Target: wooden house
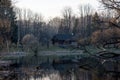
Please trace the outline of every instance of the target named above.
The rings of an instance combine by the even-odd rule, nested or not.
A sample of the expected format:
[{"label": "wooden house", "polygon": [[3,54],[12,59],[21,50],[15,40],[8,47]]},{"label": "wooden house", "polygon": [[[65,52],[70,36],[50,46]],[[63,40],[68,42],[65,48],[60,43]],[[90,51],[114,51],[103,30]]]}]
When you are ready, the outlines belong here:
[{"label": "wooden house", "polygon": [[74,35],[70,34],[55,34],[57,35],[53,36],[52,40],[52,44],[55,45],[69,45],[77,43],[76,42],[76,38],[75,40]]}]

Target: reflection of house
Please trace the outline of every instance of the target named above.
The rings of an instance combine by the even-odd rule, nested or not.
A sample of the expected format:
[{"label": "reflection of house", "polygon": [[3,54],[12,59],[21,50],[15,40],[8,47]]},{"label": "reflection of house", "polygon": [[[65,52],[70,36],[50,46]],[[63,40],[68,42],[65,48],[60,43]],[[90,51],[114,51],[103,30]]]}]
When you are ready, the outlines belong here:
[{"label": "reflection of house", "polygon": [[53,36],[52,41],[53,45],[58,44],[66,44],[67,45],[75,43],[76,41],[73,35],[71,34],[55,34],[57,35]]}]

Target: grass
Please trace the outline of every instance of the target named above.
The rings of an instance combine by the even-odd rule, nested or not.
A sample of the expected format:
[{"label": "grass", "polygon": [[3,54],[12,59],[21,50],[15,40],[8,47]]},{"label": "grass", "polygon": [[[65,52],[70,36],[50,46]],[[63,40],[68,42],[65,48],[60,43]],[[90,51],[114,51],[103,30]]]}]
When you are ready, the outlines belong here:
[{"label": "grass", "polygon": [[40,51],[52,51],[65,50],[70,50],[67,48],[63,48],[56,46],[50,46],[48,49],[46,46],[43,46],[38,48]]},{"label": "grass", "polygon": [[[60,50],[58,51],[65,50],[72,50],[69,48],[63,48],[56,46],[51,46],[48,48],[45,46],[39,46],[38,48],[38,52],[43,51],[56,51]],[[23,48],[22,50],[22,48],[18,48],[15,46],[11,46],[9,50],[9,52],[19,52],[17,51],[21,52],[25,51],[23,52],[29,52],[29,53],[33,51],[31,49],[27,50]],[[5,49],[5,51],[6,51],[6,50]]]}]

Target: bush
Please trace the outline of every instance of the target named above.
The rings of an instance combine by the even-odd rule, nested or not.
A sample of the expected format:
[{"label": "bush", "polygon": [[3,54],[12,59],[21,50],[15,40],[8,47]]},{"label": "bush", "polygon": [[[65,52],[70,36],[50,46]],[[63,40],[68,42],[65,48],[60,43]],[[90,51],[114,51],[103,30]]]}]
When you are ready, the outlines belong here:
[{"label": "bush", "polygon": [[35,35],[29,34],[28,34],[24,36],[22,40],[22,43],[24,47],[25,50],[26,48],[28,52],[30,49],[34,51],[36,51],[36,50],[38,47],[38,42],[36,37],[33,36]]},{"label": "bush", "polygon": [[91,38],[89,37],[87,38],[83,38],[82,40],[82,38],[78,40],[78,44],[82,46],[89,45],[91,42]]},{"label": "bush", "polygon": [[100,30],[93,32],[93,33],[91,37],[91,43],[94,44],[100,43],[101,44],[108,41],[109,40],[113,37],[120,37],[120,29],[116,28],[110,28],[102,31]]}]

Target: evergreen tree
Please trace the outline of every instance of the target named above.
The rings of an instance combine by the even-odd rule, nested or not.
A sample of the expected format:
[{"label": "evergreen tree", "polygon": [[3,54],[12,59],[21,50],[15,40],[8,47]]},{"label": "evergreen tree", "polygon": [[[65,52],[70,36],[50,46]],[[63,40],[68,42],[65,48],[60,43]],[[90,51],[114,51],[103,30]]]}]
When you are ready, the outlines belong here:
[{"label": "evergreen tree", "polygon": [[0,22],[1,20],[0,29],[0,36],[2,36],[6,42],[7,39],[7,41],[11,41],[15,43],[17,42],[17,28],[16,21],[15,12],[13,10],[12,1],[10,0],[0,0]]},{"label": "evergreen tree", "polygon": [[94,16],[93,14],[92,23],[93,24],[92,31],[94,31],[99,30],[100,26],[100,20],[99,16],[97,12],[95,12]]},{"label": "evergreen tree", "polygon": [[79,19],[75,19],[73,30],[73,34],[75,35],[79,35],[80,31],[79,26]]}]

